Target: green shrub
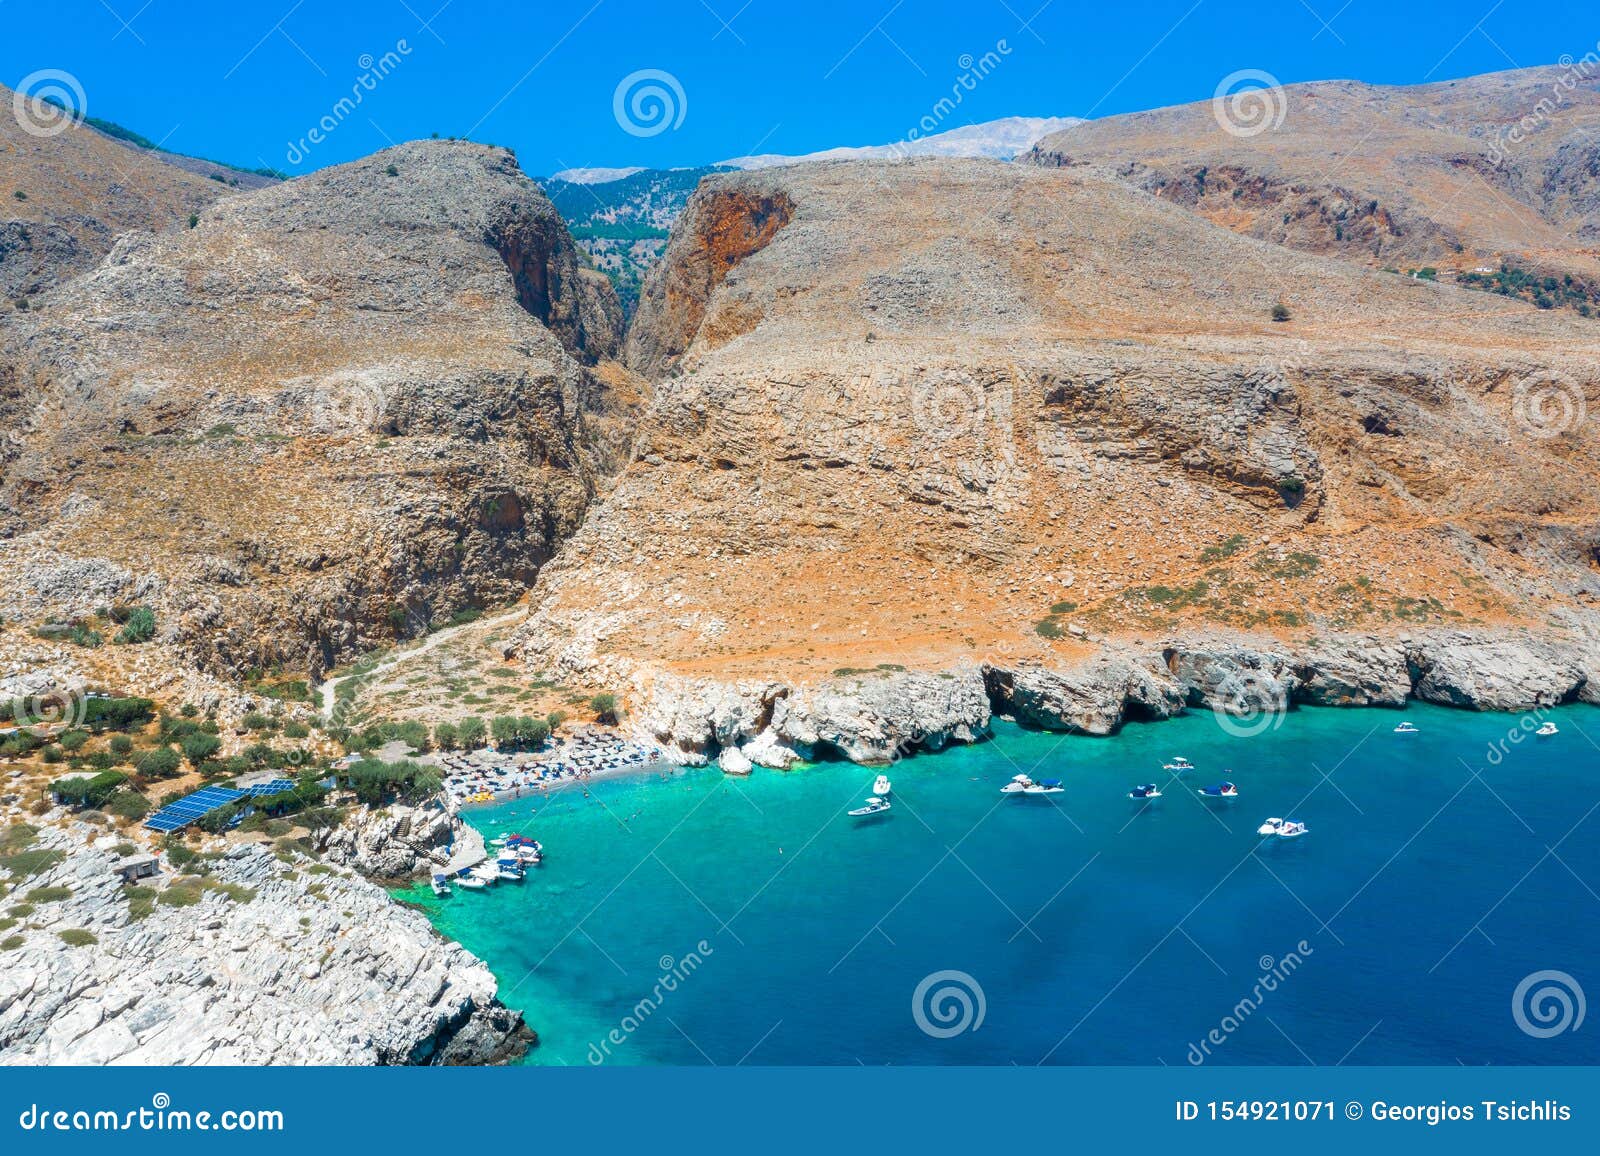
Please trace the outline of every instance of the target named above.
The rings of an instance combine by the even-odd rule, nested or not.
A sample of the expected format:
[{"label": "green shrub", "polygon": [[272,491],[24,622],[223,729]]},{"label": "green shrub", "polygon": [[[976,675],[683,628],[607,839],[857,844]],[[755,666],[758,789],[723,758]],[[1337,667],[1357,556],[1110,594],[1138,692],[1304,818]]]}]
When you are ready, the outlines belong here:
[{"label": "green shrub", "polygon": [[597,721],[603,724],[615,724],[617,715],[617,702],[614,694],[608,693],[601,693],[592,696],[589,702],[590,709],[594,712]]},{"label": "green shrub", "polygon": [[465,750],[472,750],[483,746],[486,735],[486,726],[482,718],[470,716],[461,720],[458,726],[458,735],[461,747]]},{"label": "green shrub", "polygon": [[159,895],[157,901],[160,905],[177,908],[190,907],[199,903],[203,894],[203,880],[197,876],[182,876],[172,881]]},{"label": "green shrub", "polygon": [[88,946],[97,943],[97,938],[89,931],[77,928],[61,930],[58,934],[59,938],[69,946]]},{"label": "green shrub", "polygon": [[71,888],[67,886],[45,886],[31,889],[27,894],[27,900],[32,903],[59,902],[70,898],[73,893]]},{"label": "green shrub", "polygon": [[178,752],[169,746],[162,746],[149,751],[136,763],[136,771],[143,779],[158,779],[174,777],[179,773],[182,761]]},{"label": "green shrub", "polygon": [[120,644],[136,644],[146,642],[153,638],[156,630],[156,621],[153,611],[147,607],[141,606],[131,610],[123,627],[116,636],[115,641]]},{"label": "green shrub", "polygon": [[104,804],[127,779],[126,775],[112,771],[105,771],[90,777],[60,779],[50,784],[50,791],[65,805],[79,807],[98,807]]},{"label": "green shrub", "polygon": [[1281,302],[1274,305],[1271,310],[1271,319],[1275,322],[1286,322],[1290,320],[1292,315],[1288,307]]},{"label": "green shrub", "polygon": [[92,698],[87,700],[84,722],[97,730],[108,728],[123,731],[142,726],[154,717],[154,702],[148,699],[133,697],[129,698]]},{"label": "green shrub", "polygon": [[65,853],[59,850],[35,848],[0,857],[0,867],[19,878],[38,874],[64,861]]},{"label": "green shrub", "polygon": [[0,835],[0,853],[10,853],[28,848],[36,841],[38,828],[26,823],[14,823],[6,828]]},{"label": "green shrub", "polygon": [[0,941],[0,950],[7,951],[14,950],[22,945],[25,941],[23,936],[19,935],[11,935]]},{"label": "green shrub", "polygon": [[112,737],[109,745],[110,753],[120,761],[125,761],[132,752],[133,748],[133,741],[128,735],[118,734]]},{"label": "green shrub", "polygon": [[[119,818],[134,821],[142,819],[149,813],[150,808],[147,800],[135,791],[125,790],[113,794],[106,804],[106,811]],[[121,853],[131,855],[131,851]]]},{"label": "green shrub", "polygon": [[362,759],[338,775],[341,783],[352,789],[359,801],[370,806],[385,803],[396,797],[407,798],[421,798],[437,792],[442,784],[436,769],[407,760],[395,763],[386,763],[376,759]]},{"label": "green shrub", "polygon": [[144,918],[153,911],[159,893],[156,888],[131,884],[124,887],[124,892],[129,901],[131,919],[138,920]]},{"label": "green shrub", "polygon": [[200,732],[195,732],[183,738],[180,745],[184,755],[192,766],[198,767],[201,763],[209,759],[221,749],[221,740],[215,736]]}]

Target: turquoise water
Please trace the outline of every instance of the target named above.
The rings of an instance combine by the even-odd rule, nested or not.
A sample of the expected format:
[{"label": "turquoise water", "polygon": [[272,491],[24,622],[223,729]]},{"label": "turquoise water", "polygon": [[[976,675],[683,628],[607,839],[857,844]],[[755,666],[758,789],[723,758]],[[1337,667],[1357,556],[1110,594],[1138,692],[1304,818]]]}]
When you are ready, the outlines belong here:
[{"label": "turquoise water", "polygon": [[[483,957],[543,1039],[531,1063],[1070,1064],[1600,1063],[1600,1021],[1536,1039],[1513,1018],[1512,993],[1528,974],[1555,969],[1600,993],[1600,749],[1600,713],[1582,706],[1551,711],[1561,735],[1491,751],[1518,719],[1414,706],[1405,712],[1301,709],[1261,735],[1231,737],[1207,714],[1130,727],[1113,739],[1068,738],[996,723],[994,740],[896,764],[892,814],[860,822],[843,814],[864,799],[876,771],[838,762],[735,781],[705,770],[649,775],[471,813],[484,832],[532,832],[546,845],[547,862],[524,882],[422,903],[441,931]],[[951,1036],[919,1028],[912,996],[927,975],[959,970],[982,991],[983,1021]],[[1200,768],[1143,808],[1125,795],[1179,753]],[[1019,770],[1066,781],[1062,795],[1002,798],[997,789]],[[1294,842],[1260,841],[1255,828],[1268,815],[1305,820],[1312,833]],[[1239,800],[1203,802],[1188,789],[1226,777],[1239,784]],[[922,1016],[932,1027],[960,1026],[960,1004],[942,1000],[950,1019]],[[1422,733],[1391,733],[1403,716]]]}]

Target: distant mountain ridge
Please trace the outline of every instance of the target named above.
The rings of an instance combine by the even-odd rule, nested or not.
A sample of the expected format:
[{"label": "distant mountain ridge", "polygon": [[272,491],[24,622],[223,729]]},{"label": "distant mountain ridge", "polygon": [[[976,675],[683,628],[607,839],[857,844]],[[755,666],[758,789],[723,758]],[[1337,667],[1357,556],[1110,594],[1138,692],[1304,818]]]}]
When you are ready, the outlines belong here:
[{"label": "distant mountain ridge", "polygon": [[737,157],[720,162],[721,166],[745,170],[816,161],[882,159],[936,156],[1010,160],[1027,151],[1045,137],[1083,123],[1083,117],[1031,117],[1013,116],[961,127],[917,139],[878,145],[838,147],[801,155],[765,154]]},{"label": "distant mountain ridge", "polygon": [[1010,117],[954,129],[910,142],[831,149],[797,156],[770,154],[734,158],[714,165],[663,170],[634,167],[585,167],[562,170],[540,182],[568,224],[574,238],[598,269],[610,276],[625,310],[631,315],[645,274],[662,256],[670,230],[703,177],[720,172],[766,168],[817,161],[886,159],[938,156],[1008,160],[1032,150],[1044,137],[1086,122],[1078,118]]}]

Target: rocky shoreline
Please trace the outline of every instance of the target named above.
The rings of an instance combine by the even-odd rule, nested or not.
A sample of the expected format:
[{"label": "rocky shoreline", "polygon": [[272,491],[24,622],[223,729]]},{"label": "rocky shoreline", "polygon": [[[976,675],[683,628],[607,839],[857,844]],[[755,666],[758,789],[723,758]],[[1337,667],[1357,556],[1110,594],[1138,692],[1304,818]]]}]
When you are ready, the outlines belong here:
[{"label": "rocky shoreline", "polygon": [[884,669],[832,679],[819,685],[792,687],[780,682],[733,684],[636,671],[629,724],[637,736],[659,744],[686,765],[717,761],[736,774],[753,765],[784,769],[801,760],[835,757],[868,764],[886,762],[917,750],[934,751],[984,736],[995,713],[1041,729],[1087,735],[1111,735],[1127,721],[1165,719],[1198,708],[1240,717],[1288,710],[1299,705],[1400,707],[1412,699],[1464,709],[1517,712],[1579,701],[1600,704],[1600,644],[1503,632],[1450,631],[1382,638],[1370,635],[1328,636],[1297,644],[1244,636],[1215,635],[1146,649],[1113,643],[1069,668],[996,660],[936,673]]},{"label": "rocky shoreline", "polygon": [[182,886],[194,899],[178,906],[130,892],[113,872],[115,838],[82,823],[40,829],[35,848],[62,858],[12,887],[11,900],[29,899],[24,942],[7,953],[0,979],[0,1064],[492,1064],[513,1061],[537,1041],[519,1013],[501,1005],[490,969],[458,944],[445,942],[425,918],[361,877],[298,858],[292,863],[259,845],[235,846]]}]

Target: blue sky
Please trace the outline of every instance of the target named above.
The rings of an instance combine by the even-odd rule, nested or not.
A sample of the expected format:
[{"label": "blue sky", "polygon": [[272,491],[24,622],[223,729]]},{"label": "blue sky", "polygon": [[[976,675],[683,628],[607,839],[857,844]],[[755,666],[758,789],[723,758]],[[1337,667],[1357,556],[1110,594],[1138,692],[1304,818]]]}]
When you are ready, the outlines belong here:
[{"label": "blue sky", "polygon": [[[902,139],[959,80],[967,58],[1001,57],[941,127],[1014,115],[1104,115],[1206,98],[1235,69],[1261,69],[1285,83],[1331,77],[1409,84],[1583,56],[1600,42],[1600,9],[1580,0],[1258,0],[1142,0],[1122,4],[1034,0],[861,0],[845,3],[787,0],[556,0],[538,3],[451,0],[228,0],[213,5],[164,0],[0,0],[0,82],[13,86],[42,69],[63,70],[78,80],[91,114],[118,121],[178,151],[299,173],[435,132],[514,146],[525,170],[536,175],[575,165],[694,165],[755,151],[794,152]],[[619,82],[646,69],[672,77],[657,84],[682,111],[659,133],[626,132],[613,109]],[[335,126],[315,141],[308,134],[327,117]],[[357,88],[359,106],[336,109]]]}]

